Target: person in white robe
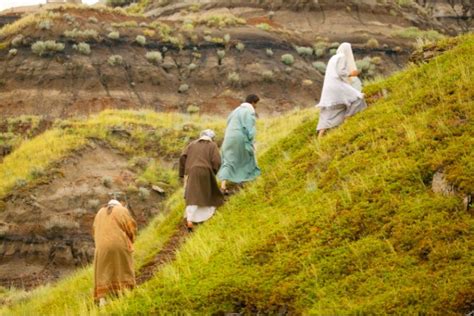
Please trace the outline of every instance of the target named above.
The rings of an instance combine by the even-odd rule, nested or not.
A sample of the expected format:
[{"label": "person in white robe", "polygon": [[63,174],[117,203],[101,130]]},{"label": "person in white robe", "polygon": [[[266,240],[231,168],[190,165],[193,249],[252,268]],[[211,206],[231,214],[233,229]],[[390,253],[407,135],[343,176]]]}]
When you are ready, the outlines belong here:
[{"label": "person in white robe", "polygon": [[362,91],[362,83],[358,76],[360,73],[357,68],[355,60],[353,54],[352,48],[350,43],[344,42],[337,48],[336,54],[342,54],[345,56],[347,64],[347,69],[349,74],[347,78],[345,78],[346,82],[347,82],[358,91]]},{"label": "person in white robe", "polygon": [[343,53],[338,53],[332,56],[328,63],[321,95],[320,101],[317,106],[321,109],[317,128],[319,137],[322,137],[327,129],[333,128],[342,124],[346,118],[350,117],[363,110],[367,107],[363,94],[348,83],[348,78],[351,73],[349,72],[348,59]]}]

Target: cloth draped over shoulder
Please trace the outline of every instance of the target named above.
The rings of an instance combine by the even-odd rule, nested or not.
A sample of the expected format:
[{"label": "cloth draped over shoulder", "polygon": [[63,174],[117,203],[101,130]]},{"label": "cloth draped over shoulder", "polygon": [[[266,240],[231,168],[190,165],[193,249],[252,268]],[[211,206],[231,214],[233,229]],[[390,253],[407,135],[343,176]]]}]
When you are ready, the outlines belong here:
[{"label": "cloth draped over shoulder", "polygon": [[135,278],[132,253],[133,253],[133,243],[135,239],[137,226],[135,221],[131,216],[127,208],[115,203],[110,203],[108,206],[101,208],[95,217],[93,225],[93,233],[95,245],[94,268],[94,279],[95,283],[94,292],[94,298],[97,300],[109,294],[115,294],[124,289],[129,289],[135,286]]},{"label": "cloth draped over shoulder", "polygon": [[232,112],[228,117],[224,140],[221,151],[222,153],[222,165],[217,176],[220,179],[230,181],[234,183],[240,183],[253,180],[261,173],[256,160],[254,144],[256,133],[256,115],[255,110],[251,104],[247,103],[243,103]]},{"label": "cloth draped over shoulder", "polygon": [[[354,71],[358,71],[356,64],[353,54],[352,48],[350,43],[344,42],[345,43],[341,43],[336,52],[336,54],[341,54],[345,56],[347,67],[348,74],[350,74]],[[362,83],[360,79],[356,76],[351,76],[353,77],[347,77],[343,79],[348,83],[354,88],[359,91],[362,91]]]},{"label": "cloth draped over shoulder", "polygon": [[343,104],[349,106],[358,100],[363,98],[363,94],[348,84],[346,79],[349,74],[348,68],[345,56],[342,54],[336,54],[329,60],[325,76],[321,97],[318,107],[330,107]]},{"label": "cloth draped over shoulder", "polygon": [[217,207],[223,204],[223,196],[217,184],[216,174],[220,167],[221,163],[221,159],[217,145],[213,142],[211,138],[207,136],[203,136],[188,145],[183,152],[180,158],[179,167],[179,173],[180,177],[187,176],[185,191],[185,195],[186,205],[207,206]]}]

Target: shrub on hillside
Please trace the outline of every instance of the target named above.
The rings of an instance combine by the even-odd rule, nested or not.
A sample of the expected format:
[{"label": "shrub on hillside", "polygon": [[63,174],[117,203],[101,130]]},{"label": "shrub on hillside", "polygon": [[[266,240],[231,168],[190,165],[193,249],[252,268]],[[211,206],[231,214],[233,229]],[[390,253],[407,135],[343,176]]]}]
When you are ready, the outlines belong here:
[{"label": "shrub on hillside", "polygon": [[366,46],[367,47],[371,49],[375,49],[379,47],[379,43],[376,38],[371,38],[367,41]]},{"label": "shrub on hillside", "polygon": [[433,41],[437,41],[443,39],[445,36],[441,34],[435,30],[427,30],[425,31],[420,29],[416,27],[409,27],[394,33],[394,35],[409,39],[416,39],[420,38],[424,40]]},{"label": "shrub on hillside", "polygon": [[189,64],[187,68],[188,68],[189,71],[191,71],[195,70],[198,66],[196,64],[192,63],[190,64]]},{"label": "shrub on hillside", "polygon": [[186,113],[192,114],[196,114],[200,112],[200,108],[198,106],[194,105],[189,105],[191,106],[188,106],[186,111],[188,112]]},{"label": "shrub on hillside", "polygon": [[106,36],[109,38],[113,40],[116,40],[120,38],[120,33],[117,31],[113,31],[111,32]]},{"label": "shrub on hillside", "polygon": [[93,17],[89,17],[88,20],[90,23],[95,23],[93,24],[98,23],[98,19],[97,18],[92,16]]},{"label": "shrub on hillside", "polygon": [[11,42],[11,45],[14,47],[18,47],[22,45],[24,40],[24,36],[20,34],[16,36],[15,36]]},{"label": "shrub on hillside", "polygon": [[31,45],[32,52],[39,56],[43,56],[47,53],[51,53],[60,52],[64,50],[65,46],[63,43],[59,43],[55,41],[51,40],[47,40],[49,41],[38,41]]},{"label": "shrub on hillside", "polygon": [[44,19],[46,20],[39,21],[37,24],[36,28],[40,30],[50,30],[53,25],[53,24],[52,20],[48,19]]},{"label": "shrub on hillside", "polygon": [[72,15],[66,13],[66,14],[63,15],[64,18],[68,24],[71,24],[75,22],[76,20],[77,19],[73,16],[70,16]]},{"label": "shrub on hillside", "polygon": [[77,50],[80,54],[87,55],[89,55],[91,52],[90,45],[84,42],[81,42],[73,46],[73,49]]},{"label": "shrub on hillside", "polygon": [[294,61],[294,56],[290,54],[285,54],[281,56],[281,60],[284,64],[289,66],[293,65],[295,60]]},{"label": "shrub on hillside", "polygon": [[146,40],[145,36],[139,35],[137,35],[135,40],[139,45],[144,46],[146,45]]},{"label": "shrub on hillside", "polygon": [[264,80],[269,82],[273,81],[274,75],[275,74],[271,71],[269,70],[262,72],[262,76]]},{"label": "shrub on hillside", "polygon": [[315,61],[317,62],[313,62],[312,64],[315,69],[322,74],[325,74],[326,68],[327,67],[325,63],[320,61]]},{"label": "shrub on hillside", "polygon": [[158,51],[153,51],[151,52],[147,52],[146,54],[146,58],[148,62],[155,64],[161,63],[163,59],[162,53]]},{"label": "shrub on hillside", "polygon": [[228,80],[231,85],[236,86],[240,83],[240,77],[238,73],[234,72],[233,72],[228,75]]},{"label": "shrub on hillside", "polygon": [[256,27],[264,31],[270,31],[272,28],[269,24],[265,23],[259,23],[261,24],[257,24]]},{"label": "shrub on hillside", "polygon": [[186,93],[189,89],[189,85],[187,84],[181,84],[178,89],[178,92],[181,93]]},{"label": "shrub on hillside", "polygon": [[315,54],[317,58],[318,57],[319,58],[324,56],[326,52],[325,49],[321,48],[319,48],[315,50]]},{"label": "shrub on hillside", "polygon": [[122,56],[118,55],[113,55],[108,58],[108,64],[112,66],[122,65],[123,64],[123,60]]},{"label": "shrub on hillside", "polygon": [[72,219],[60,216],[54,216],[48,220],[44,225],[45,230],[60,229],[65,229],[69,230],[72,229],[76,229],[80,227],[79,223],[78,223],[73,220]]},{"label": "shrub on hillside", "polygon": [[13,57],[17,55],[18,50],[15,48],[11,49],[10,49],[8,53],[9,58],[10,57]]},{"label": "shrub on hillside", "polygon": [[297,52],[300,56],[312,56],[314,51],[313,52],[313,48],[309,47],[302,47],[298,46],[295,48]]},{"label": "shrub on hillside", "polygon": [[225,34],[223,38],[225,44],[228,44],[230,41],[231,40],[231,36],[229,34]]},{"label": "shrub on hillside", "polygon": [[269,49],[266,49],[266,54],[268,57],[272,57],[274,56],[274,52],[273,51],[271,48],[267,48]]},{"label": "shrub on hillside", "polygon": [[243,52],[245,49],[245,44],[241,42],[237,43],[239,44],[236,44],[235,48],[236,46],[236,48],[239,52]]},{"label": "shrub on hillside", "polygon": [[80,30],[76,28],[72,29],[74,30],[67,30],[63,33],[65,37],[76,39],[76,38],[87,39],[93,39],[97,40],[99,36],[98,32],[92,29]]}]

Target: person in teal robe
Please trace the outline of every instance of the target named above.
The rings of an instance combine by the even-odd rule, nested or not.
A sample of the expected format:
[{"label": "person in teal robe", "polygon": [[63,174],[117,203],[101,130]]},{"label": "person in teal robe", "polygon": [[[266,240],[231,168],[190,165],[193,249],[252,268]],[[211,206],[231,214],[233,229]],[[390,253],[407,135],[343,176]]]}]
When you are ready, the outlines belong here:
[{"label": "person in teal robe", "polygon": [[246,97],[246,101],[239,106],[229,115],[223,143],[221,150],[222,164],[217,176],[221,181],[221,190],[227,194],[227,181],[238,184],[253,180],[261,174],[256,160],[254,143],[256,132],[256,114],[255,109],[260,97],[253,94]]}]

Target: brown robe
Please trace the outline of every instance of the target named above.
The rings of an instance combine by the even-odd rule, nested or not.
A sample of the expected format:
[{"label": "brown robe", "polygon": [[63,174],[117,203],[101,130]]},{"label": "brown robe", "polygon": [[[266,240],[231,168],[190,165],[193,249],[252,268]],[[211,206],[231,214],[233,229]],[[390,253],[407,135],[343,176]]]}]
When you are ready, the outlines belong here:
[{"label": "brown robe", "polygon": [[180,158],[180,164],[179,173],[180,177],[187,176],[185,191],[185,195],[186,205],[209,206],[217,207],[223,205],[223,195],[218,187],[215,175],[219,169],[221,164],[221,159],[218,147],[214,142],[202,139],[198,139],[187,146]]},{"label": "brown robe", "polygon": [[126,288],[132,288],[136,285],[133,264],[133,243],[135,239],[136,229],[136,223],[126,208],[120,205],[108,208],[108,207],[101,208],[94,219],[93,230],[95,245],[94,270],[94,278],[95,282],[94,293],[94,298],[97,300],[109,294],[116,294]]}]

